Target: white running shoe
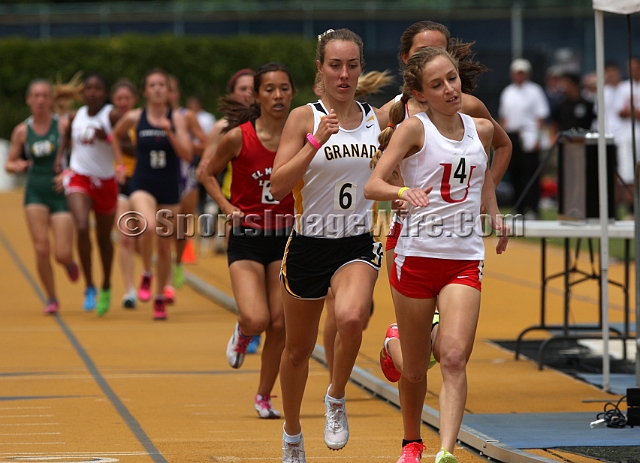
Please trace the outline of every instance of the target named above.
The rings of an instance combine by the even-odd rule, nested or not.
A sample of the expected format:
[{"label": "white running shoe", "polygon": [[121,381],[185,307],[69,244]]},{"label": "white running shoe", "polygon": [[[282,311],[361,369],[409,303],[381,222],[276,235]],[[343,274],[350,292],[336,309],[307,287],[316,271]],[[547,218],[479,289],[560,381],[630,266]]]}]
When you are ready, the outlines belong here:
[{"label": "white running shoe", "polygon": [[252,339],[252,336],[246,336],[242,334],[238,323],[236,323],[233,334],[228,343],[226,350],[226,354],[229,365],[234,369],[240,368],[243,363],[247,348]]},{"label": "white running shoe", "polygon": [[304,441],[302,437],[299,442],[291,443],[286,442],[283,434],[282,455],[282,463],[306,463],[306,460],[304,446]]},{"label": "white running shoe", "polygon": [[324,438],[326,445],[333,450],[339,450],[346,446],[349,436],[348,423],[346,413],[346,404],[345,399],[337,400],[330,397],[327,392],[325,398],[326,420]]},{"label": "white running shoe", "polygon": [[281,415],[279,411],[272,408],[271,399],[277,397],[270,395],[264,395],[256,394],[254,401],[254,407],[260,417],[266,419],[278,419]]}]

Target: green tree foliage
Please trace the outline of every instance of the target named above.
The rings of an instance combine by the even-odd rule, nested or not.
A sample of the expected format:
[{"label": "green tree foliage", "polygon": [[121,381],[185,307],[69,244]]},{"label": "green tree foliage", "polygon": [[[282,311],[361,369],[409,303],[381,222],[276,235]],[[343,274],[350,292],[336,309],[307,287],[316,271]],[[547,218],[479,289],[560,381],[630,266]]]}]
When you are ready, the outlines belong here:
[{"label": "green tree foliage", "polygon": [[120,77],[127,77],[139,86],[147,70],[159,67],[176,76],[180,81],[183,99],[192,94],[200,95],[207,110],[217,113],[218,98],[226,93],[226,85],[230,76],[239,69],[247,67],[254,69],[269,61],[277,61],[286,65],[291,71],[299,90],[292,107],[317,99],[312,90],[315,74],[315,42],[300,37],[274,36],[191,37],[122,35],[107,39],[89,38],[57,39],[44,41],[15,38],[0,41],[0,138],[9,138],[12,129],[29,114],[24,101],[25,91],[30,81],[36,78],[46,78],[55,82],[58,75],[64,83],[78,71],[82,70],[84,76],[93,73],[103,74],[111,84]]}]

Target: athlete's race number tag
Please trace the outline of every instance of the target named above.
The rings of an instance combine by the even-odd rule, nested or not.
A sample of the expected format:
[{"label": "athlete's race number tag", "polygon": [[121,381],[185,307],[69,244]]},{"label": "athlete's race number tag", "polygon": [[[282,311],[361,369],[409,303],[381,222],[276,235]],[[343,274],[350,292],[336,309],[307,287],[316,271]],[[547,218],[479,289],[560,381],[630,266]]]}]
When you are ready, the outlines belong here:
[{"label": "athlete's race number tag", "polygon": [[41,140],[43,141],[38,141],[33,144],[31,148],[31,151],[34,157],[42,157],[48,155],[54,151],[54,146],[52,142],[48,140]]},{"label": "athlete's race number tag", "polygon": [[335,184],[334,201],[334,210],[355,210],[356,206],[356,200],[357,184],[350,182],[338,182]]},{"label": "athlete's race number tag", "polygon": [[468,159],[463,156],[454,156],[452,160],[452,168],[449,180],[449,184],[453,186],[459,185],[468,184],[469,177],[471,168],[471,164]]},{"label": "athlete's race number tag", "polygon": [[270,189],[270,184],[271,186],[270,180],[265,180],[263,183],[262,199],[262,203],[265,204],[279,204],[279,201],[275,200],[271,194]]},{"label": "athlete's race number tag", "polygon": [[156,169],[166,168],[166,152],[163,150],[150,150],[150,164],[151,168]]},{"label": "athlete's race number tag", "polygon": [[380,267],[382,265],[383,253],[382,243],[378,241],[377,241],[373,243],[373,251],[374,257],[373,262],[376,266]]}]

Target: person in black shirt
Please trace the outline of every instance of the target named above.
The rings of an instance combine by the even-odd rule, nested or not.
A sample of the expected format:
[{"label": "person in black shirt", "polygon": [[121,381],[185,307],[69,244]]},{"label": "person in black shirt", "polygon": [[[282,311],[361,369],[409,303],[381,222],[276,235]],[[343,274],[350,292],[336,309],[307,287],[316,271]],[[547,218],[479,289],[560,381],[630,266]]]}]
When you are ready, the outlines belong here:
[{"label": "person in black shirt", "polygon": [[594,103],[584,98],[581,94],[580,76],[572,73],[564,73],[561,78],[560,86],[564,94],[565,98],[552,112],[551,117],[551,125],[552,135],[574,128],[588,130],[592,127],[592,123],[596,117],[594,110]]}]

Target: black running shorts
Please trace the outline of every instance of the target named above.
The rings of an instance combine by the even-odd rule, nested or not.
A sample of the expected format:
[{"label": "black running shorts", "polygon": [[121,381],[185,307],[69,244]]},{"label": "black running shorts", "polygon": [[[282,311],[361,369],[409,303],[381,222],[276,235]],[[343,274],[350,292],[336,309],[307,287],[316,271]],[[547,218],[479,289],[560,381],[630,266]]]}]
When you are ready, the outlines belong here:
[{"label": "black running shorts", "polygon": [[321,299],[326,297],[332,277],[341,267],[352,262],[364,262],[376,269],[380,269],[383,254],[382,243],[374,239],[371,234],[367,234],[335,239],[308,237],[297,233],[293,231],[286,248],[280,276],[288,293],[297,298],[304,299]]},{"label": "black running shorts", "polygon": [[286,229],[278,230],[266,230],[241,227],[232,229],[229,236],[227,254],[229,266],[235,261],[244,260],[249,260],[254,261],[266,266],[275,261],[279,261],[283,259],[286,244],[289,237],[290,231]]}]

